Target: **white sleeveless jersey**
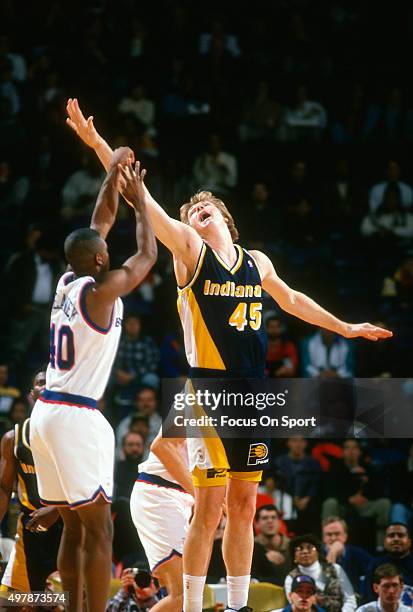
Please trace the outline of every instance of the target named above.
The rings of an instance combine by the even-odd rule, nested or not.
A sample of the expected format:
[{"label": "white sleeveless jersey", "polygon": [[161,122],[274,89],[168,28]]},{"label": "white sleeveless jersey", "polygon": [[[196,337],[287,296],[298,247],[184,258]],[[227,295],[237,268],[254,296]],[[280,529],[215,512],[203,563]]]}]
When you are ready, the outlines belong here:
[{"label": "white sleeveless jersey", "polygon": [[103,396],[115,357],[122,329],[123,302],[118,298],[113,307],[110,324],[107,328],[101,328],[91,321],[86,310],[86,292],[88,287],[96,281],[90,276],[76,278],[72,272],[67,272],[60,278],[57,287],[51,314],[50,347],[50,361],[47,369],[46,382],[46,390],[82,396],[98,400]]},{"label": "white sleeveless jersey", "polygon": [[[139,473],[145,473],[155,475],[160,477],[171,482],[178,483],[170,474],[166,469],[162,463],[154,453],[150,451],[148,458],[143,462],[139,464],[138,469]],[[186,467],[188,468],[188,454],[187,449],[186,442],[185,440],[179,448],[178,451],[182,458]]]}]

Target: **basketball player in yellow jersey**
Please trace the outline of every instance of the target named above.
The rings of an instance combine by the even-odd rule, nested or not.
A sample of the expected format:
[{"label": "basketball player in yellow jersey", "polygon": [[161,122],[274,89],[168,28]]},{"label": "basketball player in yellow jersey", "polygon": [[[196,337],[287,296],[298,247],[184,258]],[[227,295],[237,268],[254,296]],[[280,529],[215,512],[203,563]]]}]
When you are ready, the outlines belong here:
[{"label": "basketball player in yellow jersey", "polygon": [[[339,320],[305,295],[290,288],[278,277],[270,260],[265,254],[257,251],[248,252],[233,243],[238,235],[232,218],[224,203],[208,192],[200,192],[181,208],[181,221],[173,220],[154,200],[143,184],[141,196],[144,200],[157,237],[172,253],[180,298],[187,354],[190,365],[196,376],[225,375],[228,371],[234,377],[253,371],[258,375],[263,368],[263,358],[261,310],[261,289],[267,291],[284,311],[309,323],[331,330],[348,338],[363,337],[372,341],[392,336],[391,332],[367,323],[351,324]],[[228,457],[230,470],[227,482],[227,521],[223,544],[223,555],[227,570],[228,610],[246,610],[253,544],[252,524],[255,511],[256,495],[260,472],[251,472],[234,467]],[[198,467],[195,471],[195,513],[188,533],[184,550],[184,612],[200,612],[202,608],[202,595],[215,530],[218,524],[225,493],[225,479],[213,478],[211,483]],[[76,99],[70,99],[67,106],[68,124],[88,146],[94,149],[105,168],[109,165],[113,151],[94,128],[92,116],[85,120]],[[230,340],[232,349],[229,356],[219,342],[220,332],[238,338],[237,342]],[[243,298],[229,317],[220,309],[234,297]],[[214,268],[219,278],[205,277],[202,289],[198,282],[205,271],[204,265],[212,275]],[[245,339],[242,343],[242,359],[234,356],[241,337],[245,332]],[[215,330],[209,329],[205,322],[215,311]],[[248,275],[247,268],[252,270],[251,282],[245,284],[237,274]],[[218,302],[221,297],[227,301]]]}]

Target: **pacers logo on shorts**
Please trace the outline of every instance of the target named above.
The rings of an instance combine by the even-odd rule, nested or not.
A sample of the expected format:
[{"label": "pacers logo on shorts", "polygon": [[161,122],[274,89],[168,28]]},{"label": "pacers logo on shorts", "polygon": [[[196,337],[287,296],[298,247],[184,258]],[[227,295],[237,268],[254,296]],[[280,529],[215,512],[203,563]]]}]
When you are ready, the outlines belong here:
[{"label": "pacers logo on shorts", "polygon": [[255,443],[250,445],[248,458],[247,465],[251,466],[255,465],[259,465],[268,462],[268,448],[266,444],[262,443]]}]

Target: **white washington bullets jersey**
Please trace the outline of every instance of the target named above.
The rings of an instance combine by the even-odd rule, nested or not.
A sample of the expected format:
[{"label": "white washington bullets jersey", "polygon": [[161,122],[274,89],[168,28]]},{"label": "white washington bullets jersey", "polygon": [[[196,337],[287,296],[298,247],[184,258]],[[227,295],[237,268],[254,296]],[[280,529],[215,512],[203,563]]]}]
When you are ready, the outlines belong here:
[{"label": "white washington bullets jersey", "polygon": [[98,401],[103,396],[118,347],[122,326],[123,304],[119,297],[113,307],[109,326],[105,328],[99,327],[89,318],[86,307],[86,293],[89,286],[96,282],[91,276],[76,278],[72,272],[67,272],[60,278],[57,287],[51,314],[50,345],[50,360],[46,377],[46,390],[88,397]]}]

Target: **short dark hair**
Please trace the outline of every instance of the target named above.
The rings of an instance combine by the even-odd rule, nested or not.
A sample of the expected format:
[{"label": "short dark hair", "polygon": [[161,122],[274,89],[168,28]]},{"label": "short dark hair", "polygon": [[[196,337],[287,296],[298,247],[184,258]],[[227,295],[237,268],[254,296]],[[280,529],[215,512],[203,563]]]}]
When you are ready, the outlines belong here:
[{"label": "short dark hair", "polygon": [[141,439],[143,444],[145,443],[143,436],[139,432],[127,431],[123,436],[121,442],[122,447],[123,447],[125,443],[128,436],[132,435],[136,435],[140,436]]},{"label": "short dark hair", "polygon": [[374,571],[373,578],[373,584],[379,584],[383,578],[388,578],[399,577],[401,582],[403,582],[403,577],[401,572],[395,565],[388,563],[378,566]]},{"label": "short dark hair", "polygon": [[277,507],[273,504],[266,504],[262,506],[261,506],[256,510],[255,517],[255,521],[258,521],[260,517],[260,513],[263,511],[275,511],[277,515],[277,517],[279,517],[279,513]]},{"label": "short dark hair", "polygon": [[396,526],[400,526],[405,528],[409,537],[410,537],[410,532],[409,527],[406,523],[397,521],[393,521],[388,523],[385,528],[385,533],[391,527]]},{"label": "short dark hair", "polygon": [[70,233],[67,237],[64,244],[64,250],[66,258],[76,274],[80,273],[81,274],[87,271],[86,268],[89,263],[89,261],[95,254],[99,252],[101,245],[101,239],[100,235],[96,230],[89,228],[80,228]]}]

